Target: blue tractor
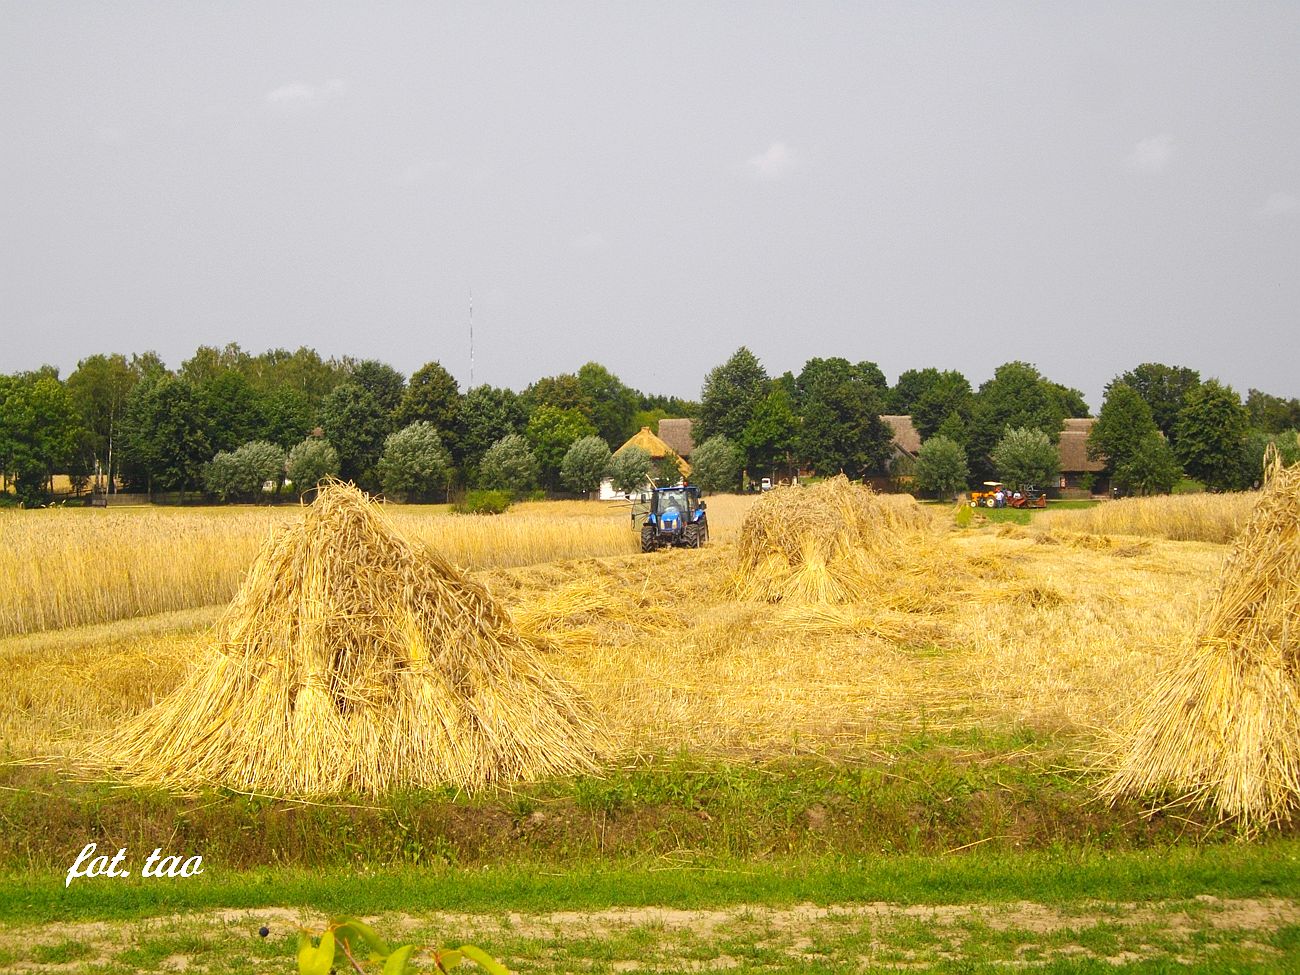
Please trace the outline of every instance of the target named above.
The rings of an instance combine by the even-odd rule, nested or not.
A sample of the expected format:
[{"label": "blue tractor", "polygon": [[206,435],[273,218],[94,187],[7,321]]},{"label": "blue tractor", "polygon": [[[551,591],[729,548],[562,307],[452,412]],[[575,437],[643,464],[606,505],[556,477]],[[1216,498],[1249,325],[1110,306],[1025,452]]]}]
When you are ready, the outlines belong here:
[{"label": "blue tractor", "polygon": [[673,546],[697,548],[706,543],[708,538],[708,528],[705,503],[700,497],[699,488],[688,486],[655,488],[651,497],[650,510],[641,529],[641,552],[650,552],[665,546]]}]

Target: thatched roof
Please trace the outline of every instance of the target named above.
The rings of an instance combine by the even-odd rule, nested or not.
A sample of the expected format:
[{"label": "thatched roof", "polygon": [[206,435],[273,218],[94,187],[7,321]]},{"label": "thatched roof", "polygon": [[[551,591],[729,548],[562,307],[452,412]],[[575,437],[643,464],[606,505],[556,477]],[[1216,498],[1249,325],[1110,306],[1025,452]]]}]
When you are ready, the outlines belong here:
[{"label": "thatched roof", "polygon": [[689,475],[691,468],[690,464],[681,458],[668,443],[652,432],[648,426],[643,426],[640,431],[623,444],[619,450],[632,446],[639,447],[647,452],[653,460],[657,461],[671,455],[676,458],[678,467],[684,477]]},{"label": "thatched roof", "polygon": [[893,432],[893,444],[908,454],[914,456],[919,451],[921,444],[921,438],[913,423],[911,415],[882,415],[881,419],[888,424]]},{"label": "thatched roof", "polygon": [[1065,421],[1065,428],[1061,433],[1058,447],[1061,472],[1066,473],[1099,472],[1105,469],[1104,461],[1089,459],[1087,453],[1087,442],[1092,426],[1096,422],[1094,418],[1072,418]]},{"label": "thatched roof", "polygon": [[694,446],[692,434],[693,419],[687,418],[664,418],[659,421],[658,428],[659,438],[673,450],[680,458],[687,459],[692,455]]}]

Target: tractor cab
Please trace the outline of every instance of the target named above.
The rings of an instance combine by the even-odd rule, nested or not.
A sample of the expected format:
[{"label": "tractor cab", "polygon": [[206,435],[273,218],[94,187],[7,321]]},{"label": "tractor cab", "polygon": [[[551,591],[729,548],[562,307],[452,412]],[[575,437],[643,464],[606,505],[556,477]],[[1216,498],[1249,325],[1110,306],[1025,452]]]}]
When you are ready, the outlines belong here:
[{"label": "tractor cab", "polygon": [[650,509],[641,531],[642,552],[647,552],[663,546],[675,546],[698,547],[707,541],[708,533],[705,502],[700,498],[699,487],[680,485],[673,487],[655,488],[650,499]]}]

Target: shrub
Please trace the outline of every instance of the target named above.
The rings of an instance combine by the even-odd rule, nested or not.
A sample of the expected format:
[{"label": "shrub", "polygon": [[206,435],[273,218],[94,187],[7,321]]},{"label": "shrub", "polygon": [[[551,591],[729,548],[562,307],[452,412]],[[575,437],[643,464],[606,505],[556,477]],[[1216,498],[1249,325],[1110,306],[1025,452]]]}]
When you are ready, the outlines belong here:
[{"label": "shrub", "polygon": [[969,475],[967,455],[962,446],[942,435],[936,435],[923,442],[916,459],[916,484],[919,491],[934,493],[941,498],[950,498],[965,488]]},{"label": "shrub", "polygon": [[337,453],[327,440],[316,438],[308,438],[295,446],[288,455],[287,468],[287,476],[300,494],[313,489],[326,478],[339,475],[340,463]]},{"label": "shrub", "polygon": [[466,493],[462,500],[453,505],[453,510],[460,514],[478,514],[495,515],[504,513],[513,502],[513,496],[510,491],[500,490],[473,490]]},{"label": "shrub", "polygon": [[693,453],[691,480],[705,492],[733,490],[738,486],[739,475],[743,459],[739,448],[723,434],[717,434],[702,443]]},{"label": "shrub", "polygon": [[285,470],[285,454],[278,446],[262,441],[252,441],[231,452],[220,452],[204,467],[203,476],[205,489],[224,501],[233,498],[251,498],[259,496],[266,482],[274,480],[278,486]]},{"label": "shrub", "polygon": [[1151,431],[1139,440],[1130,458],[1117,468],[1114,476],[1116,484],[1124,491],[1140,495],[1168,494],[1183,475],[1173,451],[1159,431]]},{"label": "shrub", "polygon": [[404,495],[408,500],[428,499],[433,493],[446,485],[451,475],[451,460],[434,425],[427,421],[417,421],[388,436],[385,441],[383,454],[378,464],[377,471],[385,492]]},{"label": "shrub", "polygon": [[589,494],[599,489],[600,484],[611,458],[610,450],[604,440],[597,436],[588,436],[575,441],[565,454],[561,464],[561,482],[572,491]]},{"label": "shrub", "polygon": [[539,471],[538,463],[525,438],[518,434],[510,434],[495,442],[484,454],[479,466],[479,483],[482,488],[506,490],[519,494],[529,491],[536,483]]},{"label": "shrub", "polygon": [[992,452],[991,459],[1002,481],[1012,486],[1036,485],[1045,486],[1055,480],[1059,472],[1059,456],[1057,448],[1044,431],[1034,428],[1017,428],[1008,430]]},{"label": "shrub", "polygon": [[653,462],[648,452],[638,446],[629,446],[620,450],[612,456],[608,466],[608,474],[615,490],[625,494],[633,494],[642,490],[646,485]]}]

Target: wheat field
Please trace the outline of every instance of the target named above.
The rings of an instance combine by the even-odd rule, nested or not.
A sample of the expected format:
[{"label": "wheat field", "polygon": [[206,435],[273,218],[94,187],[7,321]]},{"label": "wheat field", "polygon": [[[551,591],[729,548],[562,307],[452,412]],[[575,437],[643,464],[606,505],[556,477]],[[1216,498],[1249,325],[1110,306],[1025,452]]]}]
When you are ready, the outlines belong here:
[{"label": "wheat field", "polygon": [[[710,498],[715,541],[703,550],[638,554],[625,511],[591,502],[528,505],[499,518],[462,517],[389,508],[399,529],[466,564],[509,611],[522,632],[550,646],[552,668],[587,695],[621,757],[684,749],[725,754],[886,750],[902,736],[937,729],[1030,727],[1088,737],[1122,710],[1188,636],[1226,549],[1215,543],[1125,538],[1008,526],[942,531],[846,605],[808,606],[738,599],[729,581],[737,562],[736,531],[752,498]],[[206,649],[205,636],[266,532],[292,511],[131,513],[113,557],[135,563],[133,587],[109,584],[94,612],[122,612],[120,620],[28,628],[0,641],[0,736],[11,757],[73,754],[86,735],[107,732],[175,688]],[[65,533],[47,545],[60,582],[75,587],[88,536],[106,545],[72,512],[45,524]],[[156,605],[171,586],[179,589],[178,606]],[[46,599],[39,607],[49,622],[60,604]],[[40,619],[30,591],[23,620]],[[16,546],[8,532],[4,543],[10,570]],[[35,558],[40,546],[28,536],[26,556]],[[86,604],[68,603],[63,612],[86,612]],[[188,591],[196,579],[209,580],[202,592]],[[947,509],[930,509],[942,523]]]},{"label": "wheat field", "polygon": [[[270,533],[300,516],[297,506],[0,510],[0,637],[125,619],[227,602]],[[449,514],[445,507],[386,505],[386,511],[408,537],[431,546],[457,565],[471,570],[536,564],[565,558],[600,557],[637,552],[638,542],[626,504],[591,501],[521,503],[499,516]],[[751,499],[735,496],[709,498],[714,538],[733,533]]]}]

